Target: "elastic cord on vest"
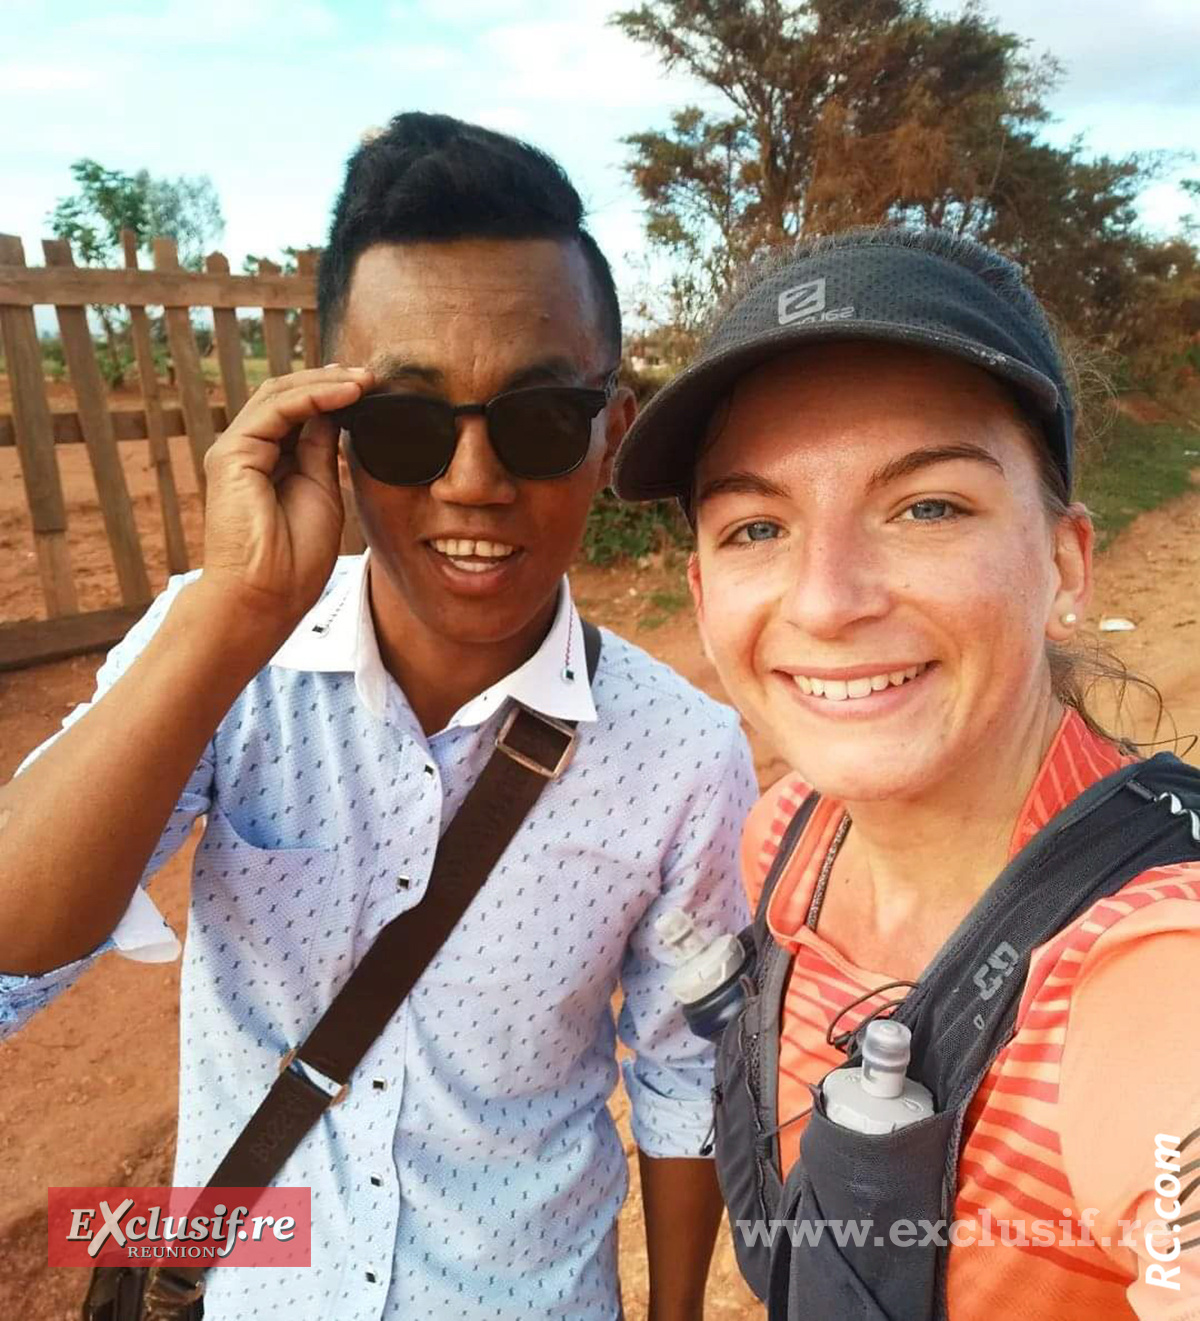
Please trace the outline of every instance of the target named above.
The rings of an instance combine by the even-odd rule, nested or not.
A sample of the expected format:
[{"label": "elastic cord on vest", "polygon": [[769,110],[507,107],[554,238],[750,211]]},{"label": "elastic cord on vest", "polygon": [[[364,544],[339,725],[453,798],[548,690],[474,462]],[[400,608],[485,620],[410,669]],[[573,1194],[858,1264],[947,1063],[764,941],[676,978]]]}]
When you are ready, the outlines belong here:
[{"label": "elastic cord on vest", "polygon": [[855,1028],[846,1030],[835,1036],[834,1031],[839,1021],[855,1008],[888,990],[902,988],[915,989],[916,983],[904,980],[896,980],[878,986],[849,1002],[833,1017],[826,1034],[826,1043],[844,1053],[848,1053],[847,1048],[855,1036],[882,1015],[902,1004],[903,1000],[888,1000],[865,1017]]}]

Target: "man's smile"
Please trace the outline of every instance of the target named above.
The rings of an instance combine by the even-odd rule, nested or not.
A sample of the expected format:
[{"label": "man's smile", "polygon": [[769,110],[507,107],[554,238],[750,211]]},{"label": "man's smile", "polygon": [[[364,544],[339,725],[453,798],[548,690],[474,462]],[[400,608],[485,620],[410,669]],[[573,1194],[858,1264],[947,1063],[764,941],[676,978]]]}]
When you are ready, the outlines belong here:
[{"label": "man's smile", "polygon": [[450,561],[455,567],[468,572],[483,573],[492,571],[516,554],[520,548],[502,541],[456,537],[440,537],[431,539],[427,543],[437,553]]}]

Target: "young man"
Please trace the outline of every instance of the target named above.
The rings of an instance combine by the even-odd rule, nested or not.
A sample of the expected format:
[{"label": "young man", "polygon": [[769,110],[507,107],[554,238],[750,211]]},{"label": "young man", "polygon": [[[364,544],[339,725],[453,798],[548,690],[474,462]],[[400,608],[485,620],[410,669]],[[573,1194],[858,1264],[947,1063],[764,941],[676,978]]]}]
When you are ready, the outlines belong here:
[{"label": "young man", "polygon": [[[582,224],[579,198],[554,162],[522,143],[440,116],[402,115],[351,159],[321,271],[320,310],[331,366],[265,383],[209,453],[204,571],[174,581],[100,670],[97,694],[0,794],[0,1018],[15,1026],[109,947],[135,958],[172,940],[140,886],[207,816],[196,858],[182,990],[178,1185],[206,1183],[276,1076],[385,925],[414,905],[439,903],[426,888],[440,836],[491,754],[509,698],[579,727],[575,761],[547,787],[468,911],[355,1072],[346,1101],[324,1113],[275,1181],[313,1189],[313,1268],[211,1271],[205,1306],[209,1321],[274,1312],[296,1318],[612,1318],[620,1314],[614,1223],[627,1186],[624,1153],[604,1104],[617,1077],[610,996],[624,988],[619,1034],[635,1055],[625,1072],[642,1166],[654,1318],[697,1318],[720,1204],[708,1161],[694,1159],[710,1126],[711,1059],[673,1004],[652,923],[667,908],[684,907],[713,933],[744,921],[734,868],[738,830],[754,795],[751,763],[736,717],[609,632],[590,687],[581,628],[564,575],[634,406],[614,382],[620,347],[619,314],[609,268]],[[342,455],[370,550],[339,561],[338,423],[345,421]]]}]

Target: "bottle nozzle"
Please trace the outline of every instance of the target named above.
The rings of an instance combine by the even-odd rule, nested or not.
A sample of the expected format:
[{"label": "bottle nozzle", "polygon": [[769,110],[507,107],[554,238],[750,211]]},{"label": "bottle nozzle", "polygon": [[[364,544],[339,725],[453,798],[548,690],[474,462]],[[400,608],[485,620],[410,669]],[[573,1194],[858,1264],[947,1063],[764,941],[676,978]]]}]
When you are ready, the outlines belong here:
[{"label": "bottle nozzle", "polygon": [[666,912],[655,922],[655,931],[667,948],[669,961],[676,965],[681,965],[706,949],[706,942],[696,929],[693,921],[689,914],[681,910],[674,909]]},{"label": "bottle nozzle", "polygon": [[868,1024],[862,1041],[862,1084],[864,1090],[876,1096],[889,1097],[901,1095],[911,1055],[911,1030],[905,1025],[886,1019],[877,1019]]}]

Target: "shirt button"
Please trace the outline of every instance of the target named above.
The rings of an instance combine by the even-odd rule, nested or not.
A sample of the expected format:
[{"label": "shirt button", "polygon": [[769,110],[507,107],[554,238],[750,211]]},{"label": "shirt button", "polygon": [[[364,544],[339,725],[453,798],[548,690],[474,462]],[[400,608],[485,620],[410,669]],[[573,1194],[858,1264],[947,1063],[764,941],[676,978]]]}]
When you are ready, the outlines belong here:
[{"label": "shirt button", "polygon": [[370,1176],[370,1181],[373,1186],[378,1187],[382,1187],[382,1179],[377,1176]]},{"label": "shirt button", "polygon": [[397,888],[401,890],[407,890],[411,884],[411,879],[405,876],[399,876],[396,881]]},{"label": "shirt button", "polygon": [[433,765],[426,763],[423,768],[425,774],[432,776],[435,774],[435,769]]}]

